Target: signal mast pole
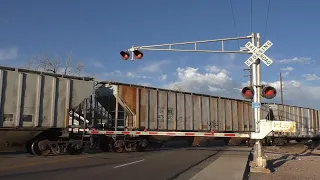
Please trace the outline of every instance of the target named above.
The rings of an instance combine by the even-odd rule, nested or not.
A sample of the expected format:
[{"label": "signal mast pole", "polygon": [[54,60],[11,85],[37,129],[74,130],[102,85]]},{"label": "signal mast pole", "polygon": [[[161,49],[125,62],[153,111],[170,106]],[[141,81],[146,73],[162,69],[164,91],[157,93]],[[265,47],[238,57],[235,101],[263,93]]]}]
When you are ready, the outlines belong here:
[{"label": "signal mast pole", "polygon": [[[142,58],[143,54],[140,50],[164,51],[185,52],[196,52],[219,53],[225,53],[248,54],[252,54],[252,57],[247,60],[246,63],[250,60],[252,64],[251,67],[252,81],[253,91],[254,89],[253,103],[261,105],[261,95],[260,62],[259,58],[263,57],[265,63],[268,63],[268,67],[272,62],[271,60],[266,60],[267,57],[263,54],[272,44],[271,42],[267,42],[269,46],[268,48],[266,44],[260,49],[260,33],[253,33],[248,36],[229,38],[218,39],[212,40],[207,40],[188,42],[175,43],[154,45],[144,46],[133,46],[125,51],[121,51],[120,54],[123,60],[129,60],[131,53],[131,61]],[[263,154],[262,146],[260,137],[257,136],[254,151],[254,161],[251,169],[256,172],[266,171],[266,160]],[[251,40],[253,47],[249,45],[244,48],[240,48],[240,50],[225,50],[225,42],[230,41],[234,41],[237,40]],[[253,105],[254,111],[255,129],[255,133],[258,134],[260,133],[260,122],[261,118],[260,107],[254,107]],[[199,44],[212,43],[217,43],[221,43],[221,49],[217,50],[207,50],[199,49],[198,46]],[[176,45],[189,45],[194,44],[194,49],[180,49],[172,48]],[[274,90],[275,94],[275,90],[272,86],[270,90]]]},{"label": "signal mast pole", "polygon": [[[252,81],[254,89],[254,102],[261,104],[261,68],[260,59],[257,59],[252,65]],[[265,167],[267,166],[267,162],[263,152],[263,148],[262,144],[261,139],[257,139],[255,143],[254,150],[254,160],[255,160],[251,166],[251,170],[253,170],[257,172],[262,171],[266,171]],[[260,132],[261,108],[254,108],[255,125],[256,129],[255,132],[258,133]],[[254,34],[251,40],[252,40],[252,44],[256,45],[257,48],[260,48],[260,35],[258,32],[255,36]]]}]

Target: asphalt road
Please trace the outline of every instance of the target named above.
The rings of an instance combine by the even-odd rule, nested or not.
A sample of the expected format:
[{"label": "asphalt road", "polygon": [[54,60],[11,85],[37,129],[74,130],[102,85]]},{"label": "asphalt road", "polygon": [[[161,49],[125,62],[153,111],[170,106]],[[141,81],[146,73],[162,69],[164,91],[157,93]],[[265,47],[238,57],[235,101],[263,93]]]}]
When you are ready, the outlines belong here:
[{"label": "asphalt road", "polygon": [[189,179],[211,163],[220,156],[224,152],[218,151],[224,147],[211,148],[195,147],[190,148],[168,149],[163,149],[144,152],[118,153],[107,153],[85,154],[74,156],[67,155],[61,156],[42,157],[25,155],[10,155],[0,156],[0,180],[53,180],[69,178],[80,180],[84,179],[89,180],[101,179],[122,180],[126,179],[137,180],[160,180]]}]

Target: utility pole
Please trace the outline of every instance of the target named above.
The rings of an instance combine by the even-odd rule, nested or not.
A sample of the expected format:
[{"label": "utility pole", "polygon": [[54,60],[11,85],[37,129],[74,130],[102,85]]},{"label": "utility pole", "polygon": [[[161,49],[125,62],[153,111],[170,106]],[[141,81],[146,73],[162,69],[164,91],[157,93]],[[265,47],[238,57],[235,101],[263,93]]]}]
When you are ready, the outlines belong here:
[{"label": "utility pole", "polygon": [[281,101],[281,105],[283,105],[283,85],[282,78],[282,74],[280,71],[280,95]]},{"label": "utility pole", "polygon": [[249,74],[248,75],[244,75],[244,77],[249,77],[249,86],[252,86],[252,68],[250,65],[250,68],[246,68],[242,70],[244,71],[248,71]]}]

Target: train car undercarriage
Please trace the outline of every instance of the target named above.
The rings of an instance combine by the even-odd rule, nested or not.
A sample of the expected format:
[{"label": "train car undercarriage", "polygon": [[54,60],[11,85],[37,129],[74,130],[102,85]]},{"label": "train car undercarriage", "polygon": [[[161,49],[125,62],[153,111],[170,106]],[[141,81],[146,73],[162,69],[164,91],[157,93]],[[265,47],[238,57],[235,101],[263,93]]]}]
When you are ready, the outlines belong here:
[{"label": "train car undercarriage", "polygon": [[[52,135],[58,132],[50,131],[52,132],[45,132],[41,134],[34,138],[26,144],[26,149],[28,153],[39,156],[56,155],[65,154],[76,155],[81,154],[87,147],[89,150],[94,149],[99,149],[104,152],[124,153],[125,152],[139,152],[143,151],[153,143],[160,143],[155,141],[154,142],[150,136],[143,136],[143,135],[134,137],[127,135],[88,135],[74,134],[70,133],[68,137],[63,136]],[[299,144],[299,142],[311,140],[317,140],[320,138],[302,138],[276,137],[268,136],[262,140],[263,146],[283,146],[288,144],[290,140],[296,140]],[[226,145],[230,145],[239,146],[245,145],[251,147],[254,145],[255,141],[247,138],[242,138],[232,137],[230,138],[224,138]],[[190,143],[189,146],[195,146]],[[187,140],[191,140],[190,136]]]}]

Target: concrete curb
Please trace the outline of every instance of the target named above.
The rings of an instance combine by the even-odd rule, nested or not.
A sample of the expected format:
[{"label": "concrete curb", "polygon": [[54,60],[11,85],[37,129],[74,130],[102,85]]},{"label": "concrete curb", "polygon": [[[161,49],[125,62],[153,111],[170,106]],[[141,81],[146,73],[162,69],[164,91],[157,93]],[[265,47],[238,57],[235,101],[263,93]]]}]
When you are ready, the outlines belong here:
[{"label": "concrete curb", "polygon": [[243,179],[243,177],[246,172],[249,157],[251,153],[252,149],[253,148],[249,148],[234,147],[230,148],[227,148],[221,156],[208,166],[190,179],[191,180],[213,180],[211,179],[220,180],[236,180]]}]

